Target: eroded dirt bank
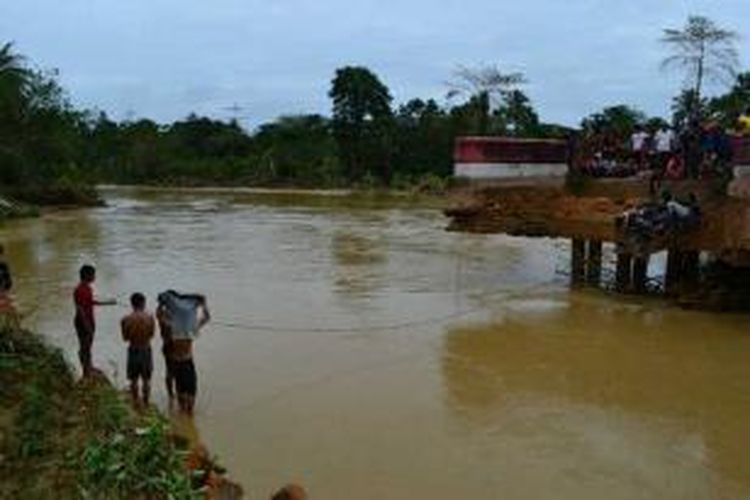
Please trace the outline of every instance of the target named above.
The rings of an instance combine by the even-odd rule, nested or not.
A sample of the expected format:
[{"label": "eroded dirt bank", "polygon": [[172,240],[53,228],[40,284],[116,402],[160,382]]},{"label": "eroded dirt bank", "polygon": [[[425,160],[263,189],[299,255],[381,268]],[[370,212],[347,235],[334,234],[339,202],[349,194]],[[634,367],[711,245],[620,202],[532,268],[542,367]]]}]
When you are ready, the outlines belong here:
[{"label": "eroded dirt bank", "polygon": [[60,350],[49,346],[36,336],[7,323],[0,326],[0,498],[11,498],[242,498],[242,489],[224,478],[221,470],[202,447],[191,447],[188,441],[172,431],[167,420],[154,411],[135,413],[117,390],[102,376],[76,381]]}]

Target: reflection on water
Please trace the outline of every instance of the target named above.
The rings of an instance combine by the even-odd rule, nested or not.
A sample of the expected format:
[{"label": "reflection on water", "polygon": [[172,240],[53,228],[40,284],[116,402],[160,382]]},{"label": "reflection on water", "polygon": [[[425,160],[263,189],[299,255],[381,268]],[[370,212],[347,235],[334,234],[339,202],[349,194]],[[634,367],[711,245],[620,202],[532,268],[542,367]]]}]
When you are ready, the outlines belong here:
[{"label": "reflection on water", "polygon": [[[289,480],[305,485],[317,499],[435,498],[573,498],[741,498],[750,495],[750,462],[744,449],[750,411],[750,338],[745,334],[747,318],[685,312],[652,304],[626,303],[591,294],[570,293],[556,272],[570,252],[567,242],[446,234],[444,219],[435,207],[404,198],[301,195],[219,191],[150,192],[118,190],[108,192],[109,208],[59,213],[39,220],[12,222],[0,230],[17,277],[19,302],[33,313],[28,322],[75,357],[70,298],[80,263],[92,261],[99,267],[98,293],[125,301],[132,291],[144,291],[151,300],[166,287],[206,293],[216,319],[195,346],[200,388],[196,423],[201,435],[253,497],[262,498]],[[123,384],[125,350],[116,328],[124,308],[100,309],[94,357],[98,365]],[[157,402],[166,408],[161,357],[157,356],[154,390]]]}]

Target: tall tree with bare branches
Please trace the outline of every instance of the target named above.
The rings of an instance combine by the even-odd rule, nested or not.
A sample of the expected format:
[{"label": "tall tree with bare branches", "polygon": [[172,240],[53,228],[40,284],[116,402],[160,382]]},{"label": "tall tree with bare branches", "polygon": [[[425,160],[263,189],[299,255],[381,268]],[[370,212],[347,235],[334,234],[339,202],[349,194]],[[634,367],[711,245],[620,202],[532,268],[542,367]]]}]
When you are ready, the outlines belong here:
[{"label": "tall tree with bare branches", "polygon": [[447,98],[451,99],[458,96],[468,97],[472,103],[476,106],[478,115],[478,132],[485,135],[489,129],[489,118],[493,107],[500,105],[507,96],[520,85],[526,83],[526,77],[521,72],[506,73],[502,72],[494,65],[475,68],[460,66],[455,70],[453,79],[447,82],[448,91]]},{"label": "tall tree with bare branches", "polygon": [[701,99],[703,87],[706,81],[711,81],[728,84],[734,80],[739,62],[736,44],[739,38],[736,32],[720,27],[711,20],[702,16],[690,16],[682,29],[665,29],[662,39],[662,43],[669,47],[672,53],[662,61],[662,69],[667,70],[675,69],[684,72],[687,86],[698,103]]}]

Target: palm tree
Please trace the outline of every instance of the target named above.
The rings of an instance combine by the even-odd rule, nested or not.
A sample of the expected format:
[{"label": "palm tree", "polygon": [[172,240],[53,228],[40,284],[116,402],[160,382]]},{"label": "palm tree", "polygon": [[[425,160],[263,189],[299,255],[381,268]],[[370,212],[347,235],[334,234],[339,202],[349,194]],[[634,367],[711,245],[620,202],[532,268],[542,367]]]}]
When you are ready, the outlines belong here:
[{"label": "palm tree", "polygon": [[13,52],[13,44],[9,42],[0,47],[0,80],[12,79],[23,80],[27,74],[27,70],[23,67],[23,57],[18,54]]},{"label": "palm tree", "polygon": [[17,108],[21,101],[25,85],[28,84],[29,72],[23,65],[23,58],[12,50],[12,43],[7,43],[0,47],[0,114],[11,112]]},{"label": "palm tree", "polygon": [[678,69],[684,72],[689,89],[692,90],[695,101],[700,102],[704,81],[708,80],[724,83],[733,81],[736,76],[736,69],[739,63],[736,43],[739,37],[736,32],[719,27],[711,20],[702,16],[690,16],[685,26],[681,29],[665,29],[662,42],[672,49],[672,54],[662,61],[662,69]]},{"label": "palm tree", "polygon": [[454,79],[446,83],[449,89],[446,98],[451,99],[460,95],[468,97],[478,106],[479,120],[479,134],[486,134],[488,130],[489,117],[493,107],[498,105],[515,89],[520,85],[526,83],[526,77],[521,72],[503,73],[495,66],[485,66],[474,68],[459,66],[454,73]]}]

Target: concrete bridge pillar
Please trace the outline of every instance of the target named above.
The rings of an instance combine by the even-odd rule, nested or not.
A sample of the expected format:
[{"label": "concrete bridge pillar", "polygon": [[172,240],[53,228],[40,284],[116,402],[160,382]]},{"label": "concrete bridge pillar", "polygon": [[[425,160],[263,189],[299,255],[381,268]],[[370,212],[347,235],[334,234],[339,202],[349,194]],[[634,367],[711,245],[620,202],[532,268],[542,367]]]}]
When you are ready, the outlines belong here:
[{"label": "concrete bridge pillar", "polygon": [[616,290],[623,293],[630,291],[632,283],[632,255],[627,253],[617,253],[616,276]]},{"label": "concrete bridge pillar", "polygon": [[680,284],[680,280],[682,275],[683,257],[683,252],[677,249],[673,248],[668,250],[665,277],[665,292],[667,296],[675,296],[679,294]]},{"label": "concrete bridge pillar", "polygon": [[681,270],[682,280],[685,284],[692,285],[698,282],[699,276],[700,251],[685,251],[682,256],[681,263]]},{"label": "concrete bridge pillar", "polygon": [[602,270],[602,242],[597,240],[590,240],[588,243],[587,270],[587,284],[594,286],[598,286],[600,285]]},{"label": "concrete bridge pillar", "polygon": [[632,288],[635,293],[640,294],[646,292],[647,280],[647,275],[649,260],[649,256],[645,256],[641,257],[637,257],[633,259],[632,268]]},{"label": "concrete bridge pillar", "polygon": [[573,239],[571,249],[571,283],[574,285],[579,285],[585,282],[586,266],[586,244],[585,240],[579,239]]}]

